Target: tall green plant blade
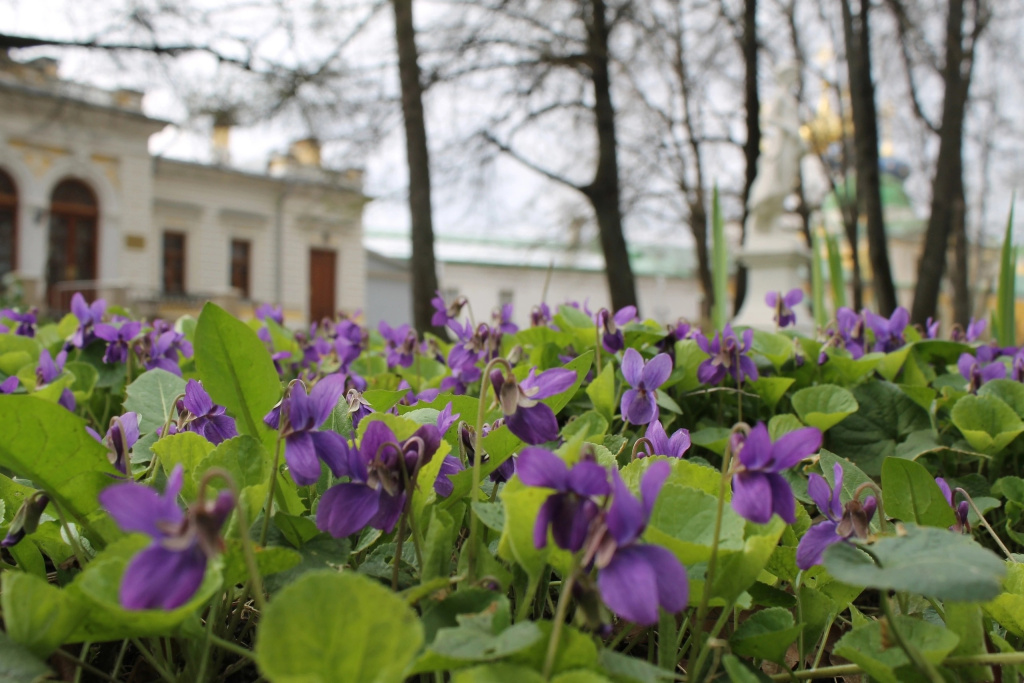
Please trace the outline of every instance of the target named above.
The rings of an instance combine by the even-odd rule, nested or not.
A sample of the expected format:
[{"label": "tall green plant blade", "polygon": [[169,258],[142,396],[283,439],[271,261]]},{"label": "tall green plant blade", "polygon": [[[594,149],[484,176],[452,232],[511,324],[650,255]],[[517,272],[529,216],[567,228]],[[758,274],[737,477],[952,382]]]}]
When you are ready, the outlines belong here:
[{"label": "tall green plant blade", "polygon": [[822,241],[820,228],[811,230],[812,240],[811,281],[813,313],[817,327],[824,327],[827,321],[827,316],[824,303],[824,281],[822,257]]},{"label": "tall green plant blade", "polygon": [[713,189],[712,206],[712,249],[713,261],[712,266],[714,303],[712,313],[712,322],[715,329],[720,330],[725,326],[727,319],[728,302],[727,297],[728,271],[728,255],[724,229],[724,220],[721,209],[717,184]]},{"label": "tall green plant blade", "polygon": [[828,250],[829,268],[831,283],[834,308],[836,309],[846,306],[846,293],[845,280],[842,265],[840,248],[838,240],[835,235],[828,234],[826,238],[826,242]]},{"label": "tall green plant blade", "polygon": [[1015,197],[1011,204],[1002,247],[1000,269],[997,294],[997,307],[993,322],[998,343],[1002,346],[1014,346],[1016,329],[1015,318],[1015,301],[1016,297],[1015,288],[1016,250],[1013,244],[1012,233]]}]

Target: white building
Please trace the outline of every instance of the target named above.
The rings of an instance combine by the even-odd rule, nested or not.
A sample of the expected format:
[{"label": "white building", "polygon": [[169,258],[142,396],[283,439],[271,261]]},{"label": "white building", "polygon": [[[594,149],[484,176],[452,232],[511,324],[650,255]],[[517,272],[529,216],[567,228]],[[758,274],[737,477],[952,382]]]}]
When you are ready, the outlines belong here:
[{"label": "white building", "polygon": [[319,151],[314,141],[297,142],[288,156],[274,159],[267,174],[246,173],[223,165],[208,165],[154,158],[148,152],[148,139],[168,124],[142,113],[140,92],[102,90],[59,80],[55,61],[44,59],[21,65],[0,54],[0,276],[13,271],[24,284],[28,303],[65,311],[72,292],[82,290],[151,316],[195,312],[204,300],[213,299],[242,314],[251,309],[250,302],[281,302],[291,323],[364,306],[366,281],[361,219],[363,203],[360,172],[331,172],[319,166]]}]

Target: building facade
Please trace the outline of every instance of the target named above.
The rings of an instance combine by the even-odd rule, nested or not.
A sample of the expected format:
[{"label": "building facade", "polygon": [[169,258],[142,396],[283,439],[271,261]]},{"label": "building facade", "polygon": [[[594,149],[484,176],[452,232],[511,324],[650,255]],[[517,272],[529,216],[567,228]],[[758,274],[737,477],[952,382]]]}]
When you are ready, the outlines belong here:
[{"label": "building facade", "polygon": [[361,218],[364,202],[361,173],[323,170],[315,141],[302,141],[287,156],[276,158],[266,174],[244,172],[223,164],[209,165],[151,157],[148,139],[168,124],[142,113],[140,92],[106,91],[60,80],[51,59],[21,64],[0,55],[0,277],[12,272],[23,284],[26,303],[58,313],[66,309],[72,293],[79,290],[150,316],[195,313],[205,300],[213,300],[238,313],[250,312],[253,303],[268,301],[283,305],[288,323],[297,324],[342,310],[364,308],[366,280]]}]

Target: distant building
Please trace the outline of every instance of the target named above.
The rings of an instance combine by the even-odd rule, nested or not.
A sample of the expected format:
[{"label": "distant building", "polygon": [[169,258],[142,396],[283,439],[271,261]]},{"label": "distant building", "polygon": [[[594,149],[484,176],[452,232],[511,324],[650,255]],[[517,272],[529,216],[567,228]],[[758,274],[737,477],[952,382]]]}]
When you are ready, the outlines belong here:
[{"label": "distant building", "polygon": [[[436,235],[435,242],[439,286],[446,300],[451,302],[458,295],[467,296],[476,321],[489,320],[493,310],[505,303],[513,304],[515,322],[521,326],[529,324],[531,307],[544,302],[553,307],[570,300],[586,303],[592,311],[610,305],[603,257],[596,245],[582,244],[575,246],[554,240],[532,240],[528,238]],[[696,276],[696,255],[691,246],[681,242],[634,239],[629,244],[641,315],[666,323],[682,317],[699,321],[702,295]],[[411,297],[408,281],[408,262],[411,247],[407,233],[374,231],[368,228],[363,241],[368,250],[368,321],[374,325],[382,319],[393,325],[411,320]]]},{"label": "distant building", "polygon": [[362,247],[362,176],[358,171],[338,172],[321,168],[316,140],[295,143],[288,155],[273,159],[265,175],[241,171],[228,166],[226,127],[214,132],[216,166],[155,158],[148,153],[148,139],[168,124],[142,113],[140,92],[103,90],[60,80],[53,59],[18,64],[0,52],[0,276],[13,271],[24,284],[27,302],[57,312],[65,310],[74,290],[130,307],[142,315],[195,313],[208,298],[240,313],[250,311],[252,302],[272,301],[282,304],[290,324],[365,306],[365,253]]}]

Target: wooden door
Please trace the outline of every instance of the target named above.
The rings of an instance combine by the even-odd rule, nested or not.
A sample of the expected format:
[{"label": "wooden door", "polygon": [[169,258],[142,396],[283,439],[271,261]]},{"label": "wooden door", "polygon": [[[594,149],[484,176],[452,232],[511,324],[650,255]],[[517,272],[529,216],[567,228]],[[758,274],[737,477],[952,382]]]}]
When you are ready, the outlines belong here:
[{"label": "wooden door", "polygon": [[335,290],[336,286],[336,252],[332,250],[312,248],[310,252],[310,300],[309,304],[310,322],[317,322],[324,318],[333,318],[336,314]]},{"label": "wooden door", "polygon": [[77,180],[64,180],[55,189],[51,197],[49,243],[47,268],[48,304],[56,313],[69,310],[71,297],[75,291],[79,291],[88,299],[95,298],[95,282],[97,277],[98,227],[99,211],[95,196],[89,187]]}]

